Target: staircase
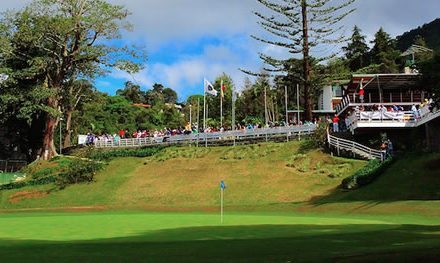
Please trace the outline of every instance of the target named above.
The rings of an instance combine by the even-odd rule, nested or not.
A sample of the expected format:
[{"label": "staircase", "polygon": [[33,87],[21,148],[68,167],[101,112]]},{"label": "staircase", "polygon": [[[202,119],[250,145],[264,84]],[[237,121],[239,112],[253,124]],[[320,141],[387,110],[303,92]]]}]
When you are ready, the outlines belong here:
[{"label": "staircase", "polygon": [[328,133],[327,138],[330,147],[336,149],[339,156],[341,151],[347,151],[352,153],[354,157],[371,160],[372,159],[377,159],[383,161],[385,155],[385,151],[378,150],[370,148],[361,144],[350,140],[339,138]]}]

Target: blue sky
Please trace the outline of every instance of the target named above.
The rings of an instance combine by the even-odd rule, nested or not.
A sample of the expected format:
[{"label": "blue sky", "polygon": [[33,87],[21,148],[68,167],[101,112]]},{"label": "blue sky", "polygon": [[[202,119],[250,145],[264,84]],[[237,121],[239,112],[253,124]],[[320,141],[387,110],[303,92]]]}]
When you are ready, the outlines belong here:
[{"label": "blue sky", "polygon": [[[286,54],[284,50],[256,42],[250,36],[251,34],[260,35],[265,34],[256,23],[257,19],[251,12],[263,9],[255,0],[108,0],[109,2],[126,6],[132,13],[128,20],[134,24],[134,31],[124,33],[124,41],[145,46],[149,58],[144,70],[134,75],[116,71],[105,77],[97,79],[95,83],[99,90],[112,94],[128,80],[140,84],[143,90],[147,90],[156,82],[176,90],[181,101],[189,95],[203,92],[203,78],[213,79],[224,72],[232,77],[237,89],[241,88],[245,75],[237,69],[244,68],[258,71],[262,66],[258,58],[258,52],[264,52],[281,57]],[[358,25],[370,41],[381,25],[392,37],[440,17],[440,0],[358,0],[355,4],[358,10],[344,21],[346,34],[349,35],[354,25]],[[28,0],[17,0],[13,1],[3,1],[0,10],[19,8],[29,2]],[[332,47],[334,51],[340,47]]]}]

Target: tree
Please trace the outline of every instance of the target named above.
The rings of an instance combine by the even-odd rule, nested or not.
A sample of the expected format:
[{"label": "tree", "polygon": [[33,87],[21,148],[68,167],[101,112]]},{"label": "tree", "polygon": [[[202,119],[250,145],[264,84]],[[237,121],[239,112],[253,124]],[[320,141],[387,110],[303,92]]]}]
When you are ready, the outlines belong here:
[{"label": "tree", "polygon": [[[7,48],[1,51],[3,57],[9,61],[16,61],[20,63],[21,73],[12,75],[17,82],[32,79],[34,83],[28,83],[30,89],[44,94],[44,107],[34,108],[37,114],[44,113],[45,125],[41,150],[43,156],[46,160],[56,154],[54,143],[55,128],[59,122],[63,90],[67,88],[66,84],[76,77],[90,78],[108,72],[109,68],[114,67],[131,72],[137,71],[144,58],[144,54],[133,48],[112,46],[109,41],[120,38],[120,30],[132,28],[125,20],[129,13],[124,7],[110,4],[103,0],[35,0],[22,10],[5,16],[0,28],[4,30],[3,39],[10,43]],[[9,71],[15,71],[16,63],[8,63]],[[133,63],[131,58],[136,58],[137,63]]]},{"label": "tree", "polygon": [[[302,54],[302,73],[301,80],[304,98],[306,119],[312,119],[313,101],[313,82],[312,84],[313,59],[311,55],[312,50],[318,46],[328,44],[335,44],[344,41],[343,35],[339,33],[343,27],[338,25],[346,16],[354,11],[354,9],[346,10],[356,0],[345,0],[336,5],[330,0],[296,0],[292,1],[258,0],[257,1],[272,11],[273,14],[267,15],[257,12],[254,13],[260,18],[259,24],[268,32],[275,36],[275,40],[252,36],[257,40],[267,44],[287,49],[291,55]],[[259,54],[262,61],[271,67],[264,69],[272,73],[286,72],[286,65],[292,57],[285,59],[278,59],[265,54]],[[329,57],[322,57],[318,60],[325,60]],[[247,74],[252,72],[245,71]]]},{"label": "tree", "polygon": [[366,43],[365,36],[362,35],[360,30],[356,25],[353,30],[353,33],[347,46],[343,47],[343,50],[348,61],[350,69],[353,71],[355,71],[369,65],[368,64],[367,58],[369,50],[368,46]]},{"label": "tree", "polygon": [[90,98],[95,89],[91,82],[84,79],[75,80],[63,90],[62,101],[61,99],[62,111],[64,113],[65,121],[64,136],[64,140],[63,147],[71,147],[72,127],[72,116],[74,111],[85,101]]},{"label": "tree", "polygon": [[140,86],[135,84],[130,81],[126,81],[128,82],[125,82],[125,86],[124,89],[117,90],[116,94],[120,96],[124,97],[129,101],[133,103],[143,103],[144,101],[144,92],[141,91],[141,87]]},{"label": "tree", "polygon": [[437,54],[429,60],[421,63],[420,70],[422,74],[420,86],[433,95],[433,99],[436,106],[440,109],[440,55]]},{"label": "tree", "polygon": [[389,34],[385,32],[382,26],[375,35],[375,39],[371,42],[375,44],[371,50],[370,55],[372,59],[372,63],[380,65],[381,73],[394,73],[398,72],[398,67],[396,63],[399,53],[395,48],[395,41],[390,38]]},{"label": "tree", "polygon": [[164,102],[167,103],[173,104],[177,103],[177,94],[173,89],[169,88],[164,88],[162,92],[162,94],[164,98]]},{"label": "tree", "polygon": [[164,95],[163,94],[164,86],[161,84],[156,83],[153,85],[153,89],[149,90],[145,93],[145,99],[148,104],[153,105],[161,104],[165,103]]}]

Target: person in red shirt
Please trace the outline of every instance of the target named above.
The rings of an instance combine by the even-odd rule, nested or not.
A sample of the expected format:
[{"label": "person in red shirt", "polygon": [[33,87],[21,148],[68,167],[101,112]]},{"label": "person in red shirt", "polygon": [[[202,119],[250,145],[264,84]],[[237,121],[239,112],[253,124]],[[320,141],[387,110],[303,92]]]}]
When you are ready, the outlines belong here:
[{"label": "person in red shirt", "polygon": [[363,103],[364,103],[364,90],[361,86],[359,93],[360,102]]},{"label": "person in red shirt", "polygon": [[333,132],[339,132],[339,120],[340,120],[338,116],[336,114],[333,118]]},{"label": "person in red shirt", "polygon": [[124,138],[125,138],[125,132],[122,128],[119,132],[119,135],[121,139]]}]

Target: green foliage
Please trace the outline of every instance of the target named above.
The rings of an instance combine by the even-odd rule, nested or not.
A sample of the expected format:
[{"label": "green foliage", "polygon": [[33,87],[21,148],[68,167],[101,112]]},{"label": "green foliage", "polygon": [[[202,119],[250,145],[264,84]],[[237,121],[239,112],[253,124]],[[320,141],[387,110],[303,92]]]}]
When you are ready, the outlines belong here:
[{"label": "green foliage", "polygon": [[361,35],[361,30],[355,25],[350,41],[347,46],[343,47],[343,50],[348,61],[350,69],[353,71],[359,70],[359,69],[363,68],[369,64],[368,58],[368,54],[369,48],[366,42],[364,35]]},{"label": "green foliage", "polygon": [[317,148],[319,148],[324,149],[327,143],[327,131],[329,127],[328,123],[326,122],[319,122],[316,127],[315,131],[314,132],[309,140],[312,144],[314,146]]},{"label": "green foliage", "polygon": [[76,159],[71,162],[68,166],[65,172],[59,174],[56,178],[55,184],[61,189],[64,189],[67,185],[88,182],[92,182],[96,173],[102,169],[103,169],[103,163],[95,161],[89,160]]},{"label": "green foliage", "polygon": [[[73,83],[79,78],[92,79],[107,72],[112,68],[117,68],[125,71],[132,72],[139,70],[146,58],[143,49],[111,44],[113,40],[120,39],[122,30],[128,30],[132,27],[125,20],[129,13],[123,6],[114,5],[102,0],[68,0],[64,1],[46,0],[34,0],[21,10],[8,13],[2,16],[0,24],[0,65],[1,73],[7,73],[10,77],[2,89],[0,115],[8,120],[13,119],[26,120],[29,124],[37,119],[43,123],[48,123],[35,132],[54,139],[55,127],[61,111],[71,111],[77,99],[86,93],[81,90],[72,92]],[[49,157],[54,155],[53,139],[44,141],[39,139],[39,149],[49,149]]]},{"label": "green foliage", "polygon": [[420,67],[422,75],[420,82],[420,86],[426,91],[433,94],[433,98],[437,108],[440,108],[440,54],[436,54],[433,58],[423,63],[422,62]]},{"label": "green foliage", "polygon": [[114,149],[107,150],[97,149],[91,150],[91,151],[88,155],[89,158],[96,160],[109,160],[113,158],[122,157],[145,157],[152,156],[162,151],[163,147],[145,147],[147,148],[125,149]]},{"label": "green foliage", "polygon": [[6,190],[19,189],[24,187],[31,186],[45,185],[53,183],[57,180],[58,176],[59,175],[51,175],[53,176],[49,176],[31,180],[26,181],[16,182],[8,184],[2,185],[0,186],[0,190]]},{"label": "green foliage", "polygon": [[368,184],[375,180],[378,177],[391,165],[394,160],[395,159],[391,158],[391,157],[382,162],[378,160],[374,159],[369,161],[367,165],[361,169],[351,176],[346,178],[342,181],[341,185],[343,189],[351,190],[359,188]]},{"label": "green foliage", "polygon": [[437,51],[435,52],[440,52],[440,18],[438,18],[431,22],[419,27],[404,33],[397,37],[397,48],[402,52],[408,49],[411,45],[415,43],[415,40],[419,37],[425,38],[426,46]]},{"label": "green foliage", "polygon": [[381,73],[397,73],[399,69],[396,63],[399,56],[399,52],[395,49],[395,40],[391,39],[390,35],[383,30],[381,27],[375,35],[375,39],[373,41],[374,45],[372,49],[371,48],[371,53],[372,63],[380,65]]},{"label": "green foliage", "polygon": [[[339,34],[344,25],[339,25],[344,18],[355,10],[349,7],[356,0],[345,0],[336,2],[327,0],[289,1],[259,0],[257,1],[269,10],[267,13],[259,12],[254,12],[259,19],[259,25],[266,31],[274,37],[266,38],[251,36],[255,39],[266,44],[284,49],[291,55],[281,59],[262,53],[259,56],[266,66],[263,71],[275,74],[280,72],[284,72],[298,77],[288,79],[290,83],[287,86],[293,86],[300,82],[304,99],[305,120],[312,120],[313,100],[314,90],[321,78],[314,75],[319,71],[319,63],[335,56],[335,53],[325,57],[320,57],[313,59],[311,55],[316,48],[324,44],[337,44],[345,41],[344,35]],[[261,74],[243,70],[243,72],[253,75],[261,76]],[[296,59],[297,55],[302,55],[301,59]],[[303,65],[298,68],[298,64]]]}]

